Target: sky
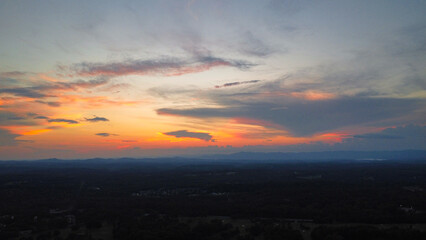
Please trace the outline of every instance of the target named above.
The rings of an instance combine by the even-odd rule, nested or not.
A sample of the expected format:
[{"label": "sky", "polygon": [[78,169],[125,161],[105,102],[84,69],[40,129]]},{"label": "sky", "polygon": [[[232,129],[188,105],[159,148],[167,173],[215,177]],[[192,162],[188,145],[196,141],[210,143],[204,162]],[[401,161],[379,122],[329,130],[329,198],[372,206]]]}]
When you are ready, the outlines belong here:
[{"label": "sky", "polygon": [[0,160],[56,158],[67,159],[92,158],[191,156],[246,151],[268,152],[272,151],[293,152],[313,151],[426,149],[426,1],[415,0],[337,1],[277,0],[263,1],[237,0],[80,1],[37,1],[1,0],[0,5]]}]

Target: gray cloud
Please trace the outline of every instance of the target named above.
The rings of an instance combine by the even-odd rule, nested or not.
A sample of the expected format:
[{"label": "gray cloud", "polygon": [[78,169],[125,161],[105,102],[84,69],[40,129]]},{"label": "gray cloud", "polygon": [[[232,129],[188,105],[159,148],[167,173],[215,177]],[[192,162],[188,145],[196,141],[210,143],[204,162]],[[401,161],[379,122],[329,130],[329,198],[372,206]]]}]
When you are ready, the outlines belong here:
[{"label": "gray cloud", "polygon": [[92,118],[86,118],[85,120],[89,122],[96,122],[109,121],[108,119],[103,117],[98,117],[96,116]]},{"label": "gray cloud", "polygon": [[57,119],[49,119],[48,122],[55,123],[55,122],[58,123],[63,123],[74,124],[78,124],[79,122],[74,120],[66,119],[59,118]]},{"label": "gray cloud", "polygon": [[206,141],[214,141],[209,133],[196,132],[192,132],[185,130],[178,130],[180,131],[175,131],[163,133],[163,134],[180,138],[184,137],[185,138],[194,138]]},{"label": "gray cloud", "polygon": [[375,132],[371,133],[363,134],[364,137],[356,137],[344,139],[342,143],[336,144],[332,146],[337,150],[392,150],[415,149],[426,149],[426,145],[424,144],[426,141],[426,126],[422,125],[417,125],[411,124],[409,125],[387,128],[379,132]]},{"label": "gray cloud", "polygon": [[408,125],[395,127],[391,128],[387,128],[379,133],[385,135],[398,136],[402,138],[421,138],[425,141],[421,141],[422,143],[426,142],[426,126],[410,124]]},{"label": "gray cloud", "polygon": [[16,113],[4,111],[0,111],[0,126],[17,125],[28,125],[26,126],[36,125],[36,123],[34,120],[25,118],[25,117],[14,114]]},{"label": "gray cloud", "polygon": [[346,97],[342,98],[319,101],[292,101],[289,98],[284,109],[279,103],[271,102],[245,101],[245,102],[229,99],[218,101],[221,104],[227,106],[222,108],[194,108],[182,109],[164,108],[156,110],[158,114],[167,114],[199,118],[213,118],[217,117],[228,118],[246,118],[268,122],[272,125],[279,126],[288,131],[295,136],[308,136],[317,133],[329,131],[344,127],[369,124],[376,124],[380,122],[398,118],[402,116],[409,116],[416,110],[425,106],[424,101],[416,99],[369,98]]},{"label": "gray cloud", "polygon": [[106,133],[96,133],[95,135],[104,137],[115,136],[116,136],[116,134]]},{"label": "gray cloud", "polygon": [[374,135],[378,136],[382,135],[391,136],[396,136],[399,138],[388,138],[374,137],[360,138],[352,137],[343,139],[343,141],[339,143],[329,144],[321,142],[315,142],[307,144],[298,144],[282,146],[277,145],[267,146],[258,145],[256,146],[249,146],[241,148],[234,148],[233,152],[244,151],[279,151],[290,152],[294,151],[298,152],[315,151],[385,151],[406,150],[411,149],[426,150],[426,127],[425,125],[417,125],[411,124],[409,125],[387,128],[381,131],[368,133],[362,135]]},{"label": "gray cloud", "polygon": [[215,88],[221,88],[235,86],[245,84],[256,83],[261,81],[259,80],[251,80],[247,81],[235,82],[226,83],[222,85],[216,85]]},{"label": "gray cloud", "polygon": [[41,98],[49,96],[45,94],[31,88],[3,88],[5,89],[0,89],[0,94],[11,94],[16,96],[34,98]]},{"label": "gray cloud", "polygon": [[48,129],[55,130],[56,129],[60,129],[64,127],[58,126],[50,126],[46,128]]},{"label": "gray cloud", "polygon": [[51,101],[47,101],[37,100],[33,102],[44,104],[47,105],[51,107],[60,107],[61,105],[61,103],[59,102]]},{"label": "gray cloud", "polygon": [[11,86],[15,86],[19,84],[20,79],[25,76],[26,76],[27,73],[25,72],[16,71],[12,71],[10,72],[0,72],[0,88],[11,88]]},{"label": "gray cloud", "polygon": [[34,119],[50,119],[48,117],[44,116],[35,116]]},{"label": "gray cloud", "polygon": [[12,116],[14,117],[9,117],[8,120],[21,120],[26,119],[24,117],[16,116]]},{"label": "gray cloud", "polygon": [[381,134],[379,133],[370,133],[368,134],[356,135],[352,136],[355,138],[368,139],[401,139],[404,137],[392,135]]}]

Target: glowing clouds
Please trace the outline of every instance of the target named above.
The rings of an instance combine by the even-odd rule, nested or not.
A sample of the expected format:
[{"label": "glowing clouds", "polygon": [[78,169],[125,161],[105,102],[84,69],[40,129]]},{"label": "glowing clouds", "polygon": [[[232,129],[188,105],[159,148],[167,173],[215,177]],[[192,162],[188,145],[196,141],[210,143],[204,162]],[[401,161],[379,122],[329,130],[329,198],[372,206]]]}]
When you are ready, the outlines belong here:
[{"label": "glowing clouds", "polygon": [[323,92],[308,90],[309,91],[301,92],[294,92],[290,93],[291,96],[297,98],[313,101],[328,100],[337,98],[337,96],[335,94]]}]

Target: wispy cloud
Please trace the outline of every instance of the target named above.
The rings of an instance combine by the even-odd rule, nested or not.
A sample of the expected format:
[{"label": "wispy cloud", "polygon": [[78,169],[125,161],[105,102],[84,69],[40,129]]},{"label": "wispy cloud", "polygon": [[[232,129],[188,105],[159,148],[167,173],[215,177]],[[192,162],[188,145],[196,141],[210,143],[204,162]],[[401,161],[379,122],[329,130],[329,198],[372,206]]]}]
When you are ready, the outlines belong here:
[{"label": "wispy cloud", "polygon": [[[246,31],[242,36],[243,40],[238,44],[241,53],[251,56],[262,57],[266,57],[274,52],[270,47],[261,40],[254,35],[251,31]],[[283,49],[280,50],[283,51]]]},{"label": "wispy cloud", "polygon": [[0,73],[0,77],[11,78],[17,78],[25,76],[27,73],[28,72],[16,71],[11,71],[7,72],[2,72]]},{"label": "wispy cloud", "polygon": [[212,135],[208,134],[210,133],[196,132],[192,132],[185,130],[178,130],[180,131],[175,131],[163,133],[163,134],[176,137],[179,138],[194,138],[206,141],[214,141],[214,139],[212,139]]},{"label": "wispy cloud", "polygon": [[[0,94],[9,94],[22,97],[35,98],[54,97],[57,93],[57,91],[74,91],[80,88],[92,88],[107,84],[109,80],[105,78],[98,78],[100,79],[87,80],[89,81],[80,80],[69,82],[45,82],[41,84],[27,87],[7,88],[0,89]],[[44,103],[43,101],[39,103]]]},{"label": "wispy cloud", "polygon": [[224,59],[211,56],[197,56],[192,59],[167,58],[148,60],[127,60],[118,62],[104,63],[95,63],[85,62],[73,65],[71,68],[72,71],[81,76],[112,76],[135,75],[155,75],[174,76],[200,72],[206,71],[212,68],[223,66],[233,67],[244,70],[253,67],[254,64],[241,60]]}]

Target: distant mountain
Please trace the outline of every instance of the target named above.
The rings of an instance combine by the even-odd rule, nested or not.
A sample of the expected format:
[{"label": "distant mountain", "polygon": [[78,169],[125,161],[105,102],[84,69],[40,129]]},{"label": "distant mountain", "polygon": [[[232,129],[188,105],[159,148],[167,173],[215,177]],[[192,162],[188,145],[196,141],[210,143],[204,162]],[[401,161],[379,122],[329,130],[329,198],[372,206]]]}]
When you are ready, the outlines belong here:
[{"label": "distant mountain", "polygon": [[335,151],[313,152],[240,152],[232,154],[225,154],[207,155],[200,157],[204,159],[233,160],[383,160],[426,159],[426,150],[404,150],[402,151]]},{"label": "distant mountain", "polygon": [[25,165],[32,166],[41,165],[54,167],[55,166],[78,167],[85,166],[89,167],[101,164],[103,167],[120,165],[130,167],[133,165],[157,165],[161,164],[165,165],[174,164],[180,165],[185,164],[227,163],[237,163],[243,161],[248,161],[252,162],[261,161],[292,161],[296,160],[301,161],[327,161],[350,160],[426,160],[426,150],[404,150],[402,151],[334,151],[312,152],[241,152],[230,154],[219,154],[187,157],[149,158],[98,158],[84,159],[64,160],[55,158],[38,160],[20,160],[0,161],[0,166],[20,166]]}]

